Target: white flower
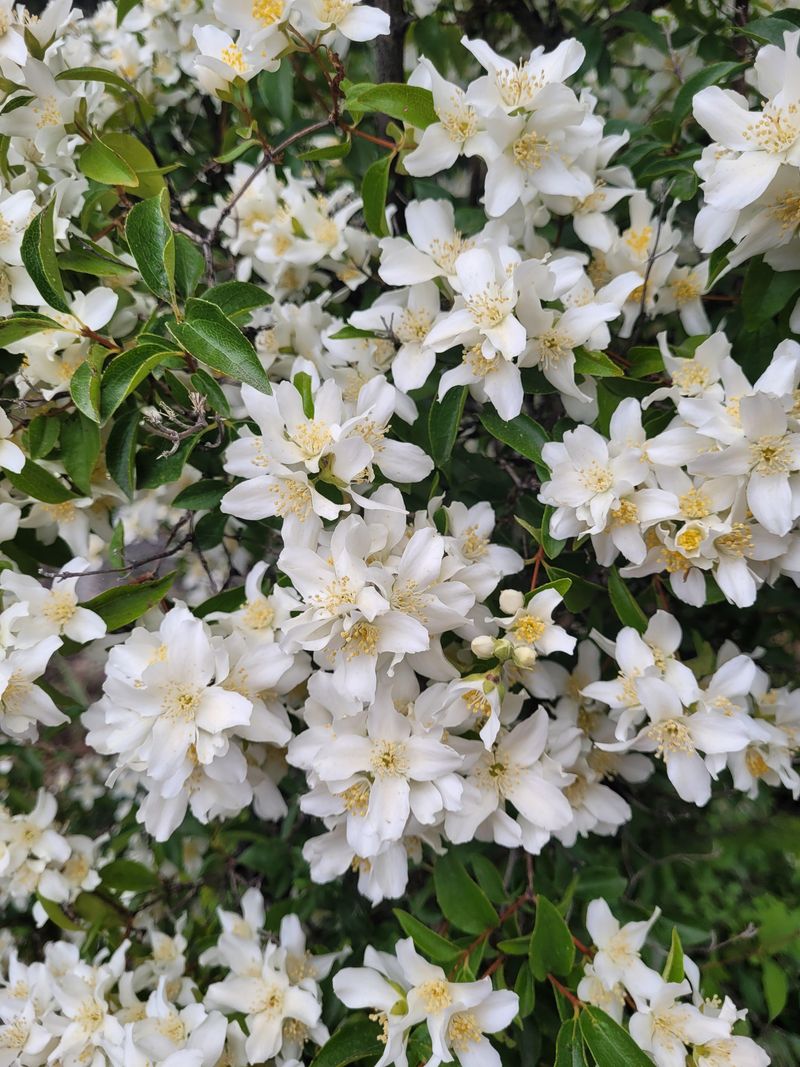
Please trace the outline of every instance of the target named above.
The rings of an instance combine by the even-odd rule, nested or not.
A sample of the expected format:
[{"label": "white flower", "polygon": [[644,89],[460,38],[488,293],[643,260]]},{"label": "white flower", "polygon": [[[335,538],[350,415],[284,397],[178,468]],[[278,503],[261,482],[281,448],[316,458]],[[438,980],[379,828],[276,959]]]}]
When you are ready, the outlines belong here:
[{"label": "white flower", "polygon": [[641,950],[652,927],[660,915],[660,909],[656,908],[648,921],[631,922],[621,926],[612,914],[606,900],[596,899],[588,904],[586,925],[597,951],[592,960],[593,971],[610,991],[619,984],[635,992],[652,972],[641,960]]}]

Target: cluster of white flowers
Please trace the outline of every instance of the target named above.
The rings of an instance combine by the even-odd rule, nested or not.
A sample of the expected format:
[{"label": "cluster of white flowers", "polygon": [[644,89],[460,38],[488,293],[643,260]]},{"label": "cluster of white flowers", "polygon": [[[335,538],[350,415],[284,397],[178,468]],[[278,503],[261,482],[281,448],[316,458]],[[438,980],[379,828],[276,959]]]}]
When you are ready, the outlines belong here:
[{"label": "cluster of white flowers", "polygon": [[[549,529],[559,538],[590,536],[600,565],[610,566],[620,554],[628,562],[621,572],[626,577],[667,573],[673,594],[688,604],[702,606],[710,595],[705,575],[711,575],[727,600],[741,608],[754,604],[759,586],[787,575],[797,582],[799,541],[795,527],[800,514],[800,500],[795,487],[800,469],[800,436],[797,432],[795,396],[800,376],[800,344],[790,339],[779,344],[766,371],[751,385],[732,355],[726,335],[716,332],[681,357],[670,353],[664,334],[658,337],[671,384],[653,392],[642,402],[625,398],[611,417],[608,438],[586,425],[566,432],[561,443],[547,442],[542,453],[552,477],[542,485],[540,499],[555,509]],[[661,398],[671,400],[677,414],[663,432],[648,439],[642,425],[642,410]]]},{"label": "cluster of white flowers", "polygon": [[[57,820],[57,804],[54,796],[40,789],[35,806],[30,812],[12,814],[6,807],[0,808],[0,902],[4,906],[10,902],[19,910],[26,909],[35,895],[59,905],[73,902],[80,892],[94,889],[101,881],[96,869],[103,840],[59,832]],[[47,920],[47,913],[38,899],[33,905],[34,918],[39,926]]]},{"label": "cluster of white flowers", "polygon": [[605,900],[597,899],[588,904],[586,924],[595,949],[584,967],[584,973],[578,987],[578,996],[586,1003],[596,1005],[621,1023],[628,1004],[632,1012],[627,1020],[629,1032],[638,1045],[651,1056],[657,1067],[684,1067],[688,1061],[700,1067],[767,1067],[771,1059],[750,1037],[732,1033],[734,1026],[747,1015],[746,1010],[738,1010],[729,997],[704,999],[700,987],[700,972],[695,962],[681,952],[680,980],[673,980],[669,972],[665,976],[643,963],[641,953],[651,929],[660,914],[657,909],[649,920],[629,922],[623,925],[615,918]]},{"label": "cluster of white flowers", "polygon": [[[343,954],[314,955],[307,951],[305,934],[296,914],[284,916],[277,940],[264,942],[264,902],[258,890],[247,890],[241,898],[242,913],[218,911],[222,930],[215,947],[202,954],[202,962],[225,976],[201,989],[187,971],[187,942],[182,933],[185,917],[175,923],[173,935],[162,932],[143,915],[138,925],[139,942],[135,957],[127,940],[111,956],[104,950],[90,961],[83,958],[83,935],[45,945],[41,961],[24,964],[13,941],[5,943],[0,978],[0,1060],[4,1065],[91,1064],[96,1067],[216,1067],[221,1063],[232,1067],[268,1064],[272,1067],[300,1067],[305,1043],[324,1044],[329,1034],[320,1020],[322,1001],[319,983]],[[244,1015],[246,1030],[231,1016]]]},{"label": "cluster of white flowers", "polygon": [[422,1022],[426,1027],[433,1050],[427,1067],[436,1067],[457,1057],[462,1067],[500,1067],[500,1056],[485,1036],[506,1029],[518,1012],[518,995],[510,990],[493,990],[490,977],[471,982],[451,982],[443,969],[420,957],[411,938],[397,942],[393,954],[366,948],[363,967],[342,969],[334,978],[334,992],[350,1008],[373,1008],[371,1016],[384,1028],[380,1040],[386,1047],[375,1067],[402,1066],[407,1063],[406,1047],[410,1030]]}]

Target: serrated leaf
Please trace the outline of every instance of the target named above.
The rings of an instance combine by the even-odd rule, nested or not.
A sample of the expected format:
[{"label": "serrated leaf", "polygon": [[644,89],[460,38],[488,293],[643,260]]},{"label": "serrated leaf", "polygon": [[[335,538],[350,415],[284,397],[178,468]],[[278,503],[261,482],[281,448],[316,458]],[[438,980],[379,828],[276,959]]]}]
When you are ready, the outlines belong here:
[{"label": "serrated leaf", "polygon": [[554,905],[545,897],[540,894],[537,898],[535,923],[530,945],[529,961],[533,975],[539,981],[543,981],[549,972],[560,977],[568,975],[574,963],[575,947],[571,934],[564,919]]},{"label": "serrated leaf", "polygon": [[380,237],[388,236],[389,231],[386,219],[386,203],[389,181],[389,175],[393,156],[389,154],[377,159],[367,170],[362,181],[361,192],[363,204],[362,210],[365,222],[370,232]]},{"label": "serrated leaf", "polygon": [[428,432],[430,444],[430,454],[437,467],[443,467],[449,460],[457,438],[467,394],[467,386],[461,386],[448,391],[441,400],[430,404],[428,419]]},{"label": "serrated leaf", "polygon": [[109,633],[138,620],[147,610],[162,599],[170,589],[177,572],[173,571],[163,577],[113,588],[105,591],[82,605],[101,616],[106,623]]},{"label": "serrated leaf", "polygon": [[652,1060],[639,1047],[625,1029],[599,1008],[588,1004],[582,1010],[579,1017],[580,1030],[584,1040],[599,1067],[652,1067]]},{"label": "serrated leaf", "polygon": [[67,301],[56,256],[54,229],[55,199],[33,218],[26,230],[21,243],[21,257],[31,279],[45,302],[56,310],[66,314],[71,314],[71,309]]},{"label": "serrated leaf", "polygon": [[169,196],[164,189],[159,195],[143,200],[132,207],[127,216],[125,228],[126,237],[131,253],[135,260],[143,281],[156,296],[171,304],[175,303],[175,246],[174,235],[169,219]]},{"label": "serrated leaf", "polygon": [[438,858],[434,868],[434,884],[437,901],[444,916],[459,929],[468,933],[477,934],[498,924],[498,915],[484,892],[470,876],[462,864],[452,852]]},{"label": "serrated leaf", "polygon": [[648,625],[648,619],[614,566],[608,570],[608,591],[611,602],[618,617],[624,626],[632,627],[642,634]]},{"label": "serrated leaf", "polygon": [[238,382],[246,383],[268,394],[271,390],[268,377],[261,364],[254,348],[241,331],[215,304],[193,298],[187,302],[186,310],[187,318],[183,323],[170,324],[168,328],[180,345],[200,362]]}]

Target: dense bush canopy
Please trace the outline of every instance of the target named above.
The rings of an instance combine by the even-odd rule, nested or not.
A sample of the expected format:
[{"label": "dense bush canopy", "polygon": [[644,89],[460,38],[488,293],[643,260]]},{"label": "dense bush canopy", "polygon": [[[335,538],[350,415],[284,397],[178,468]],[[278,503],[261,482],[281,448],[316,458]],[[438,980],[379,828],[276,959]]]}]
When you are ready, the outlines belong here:
[{"label": "dense bush canopy", "polygon": [[0,995],[0,1067],[343,1067],[350,1063],[427,1067],[789,1067],[800,1062],[796,989],[800,961],[798,612],[800,565],[800,13],[740,1],[652,4],[353,0],[103,0],[93,13],[53,0],[38,13],[0,2]]}]

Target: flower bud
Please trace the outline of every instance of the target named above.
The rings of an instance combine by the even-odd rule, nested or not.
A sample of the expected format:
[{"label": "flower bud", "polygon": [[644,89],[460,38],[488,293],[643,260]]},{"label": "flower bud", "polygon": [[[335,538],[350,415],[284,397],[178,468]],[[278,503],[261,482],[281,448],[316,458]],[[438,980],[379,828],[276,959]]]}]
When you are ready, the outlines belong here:
[{"label": "flower bud", "polygon": [[537,655],[534,649],[528,646],[517,646],[513,652],[513,661],[516,666],[522,669],[531,669],[534,665],[537,659]]},{"label": "flower bud", "polygon": [[480,659],[491,659],[494,655],[495,638],[487,635],[482,635],[473,639],[471,643],[471,648],[474,655]]},{"label": "flower bud", "polygon": [[495,641],[494,648],[494,656],[503,663],[512,656],[514,651],[514,647],[508,639],[499,639]]},{"label": "flower bud", "polygon": [[507,615],[513,615],[524,606],[524,596],[520,591],[513,589],[505,589],[500,593],[499,602],[501,611]]}]

